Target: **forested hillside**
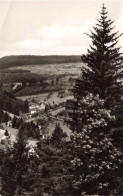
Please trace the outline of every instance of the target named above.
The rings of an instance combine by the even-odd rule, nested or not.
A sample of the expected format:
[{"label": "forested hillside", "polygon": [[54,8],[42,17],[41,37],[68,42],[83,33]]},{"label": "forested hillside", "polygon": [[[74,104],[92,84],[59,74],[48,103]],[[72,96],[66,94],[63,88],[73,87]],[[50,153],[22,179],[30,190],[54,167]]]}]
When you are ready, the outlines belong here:
[{"label": "forested hillside", "polygon": [[2,109],[12,113],[16,115],[19,115],[20,111],[22,113],[28,112],[28,102],[26,101],[24,102],[16,98],[12,95],[6,91],[5,91],[1,89],[0,90],[0,106]]},{"label": "forested hillside", "polygon": [[62,63],[66,63],[77,62],[81,62],[81,57],[76,55],[70,56],[56,56],[58,55],[50,56],[42,56],[26,55],[22,55],[20,56],[7,56],[0,58],[0,68],[8,68],[13,66],[24,65],[41,64],[45,64]]}]

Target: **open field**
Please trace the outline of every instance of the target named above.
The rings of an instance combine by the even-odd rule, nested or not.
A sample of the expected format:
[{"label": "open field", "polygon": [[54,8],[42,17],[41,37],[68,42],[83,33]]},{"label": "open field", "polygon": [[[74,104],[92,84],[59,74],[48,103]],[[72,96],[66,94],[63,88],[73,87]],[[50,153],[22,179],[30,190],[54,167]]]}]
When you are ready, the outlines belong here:
[{"label": "open field", "polygon": [[53,92],[49,98],[48,95],[50,93],[41,93],[37,95],[26,96],[16,97],[23,100],[29,100],[27,101],[32,102],[32,100],[35,100],[37,102],[45,102],[50,104],[51,105],[55,104],[59,104],[63,102],[65,102],[69,99],[71,99],[74,97],[71,95],[61,98],[58,96],[58,92]]},{"label": "open field", "polygon": [[36,65],[29,65],[17,66],[9,68],[11,70],[15,70],[13,71],[17,70],[17,71],[21,69],[21,70],[26,71],[30,71],[32,73],[40,74],[40,75],[44,74],[55,75],[53,74],[59,75],[64,74],[75,75],[80,73],[80,68],[82,67],[82,63],[64,63],[60,64],[52,64]]},{"label": "open field", "polygon": [[[41,94],[56,91],[69,89],[71,88],[75,78],[79,76],[77,75],[80,75],[81,71],[82,63],[64,63],[60,64],[54,64],[34,65],[30,65],[16,66],[8,68],[7,70],[2,77],[3,77],[3,81],[7,81],[5,82],[11,81],[11,83],[8,83],[12,85],[12,81],[21,82],[23,83],[26,79],[27,84],[32,78],[33,80],[33,84],[27,85],[22,87],[19,91],[13,93],[18,97],[26,96],[30,95],[28,96],[39,94],[37,95]],[[9,88],[6,84],[7,88],[8,90]],[[12,74],[11,76],[10,74],[11,72]]]},{"label": "open field", "polygon": [[[76,63],[71,63],[51,64],[29,65],[17,66],[19,65],[0,70],[0,82],[2,82],[4,86],[5,90],[14,93],[16,97],[17,96],[32,95],[41,93],[68,89],[71,85],[73,81],[81,72],[81,67],[83,67],[82,63],[78,62],[79,63],[74,62]],[[24,84],[20,88],[20,89],[13,92],[13,84],[15,84],[16,83],[20,83]],[[71,81],[69,80],[72,79]]]}]

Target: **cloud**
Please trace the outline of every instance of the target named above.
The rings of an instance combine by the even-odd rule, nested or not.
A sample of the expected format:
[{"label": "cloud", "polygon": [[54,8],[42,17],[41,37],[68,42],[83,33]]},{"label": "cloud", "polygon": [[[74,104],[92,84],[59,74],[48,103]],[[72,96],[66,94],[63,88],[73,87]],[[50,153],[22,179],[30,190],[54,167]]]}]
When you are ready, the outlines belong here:
[{"label": "cloud", "polygon": [[[60,24],[54,24],[50,26],[42,28],[39,32],[41,39],[46,40],[52,40],[58,44],[64,44],[66,43],[75,45],[75,44],[79,45],[78,44],[85,40],[84,33],[89,31],[89,30],[92,25],[92,21],[87,21],[82,24],[77,25],[67,24],[64,25]],[[83,38],[84,36],[84,40]]]},{"label": "cloud", "polygon": [[[98,1],[85,1],[81,0],[77,1],[67,0],[58,0],[59,2],[48,0],[45,3],[43,0],[39,0],[39,2],[32,1],[27,3],[26,1],[20,2],[17,0],[19,2],[13,1],[0,2],[0,29],[1,27],[0,36],[0,55],[21,54],[38,54],[36,55],[45,54],[80,54],[85,53],[92,41],[83,33],[89,33],[89,31],[96,22],[96,18],[99,18],[99,12],[102,6],[102,0]],[[122,32],[123,10],[122,8],[123,0],[115,1],[110,1],[104,0],[108,9],[109,13],[111,17],[115,22],[116,28],[116,32],[118,29],[121,34]],[[119,44],[123,47],[123,39],[121,36]]]},{"label": "cloud", "polygon": [[90,27],[92,26],[92,22],[90,20],[90,23],[85,23],[75,26],[77,25],[67,24],[54,24],[50,26],[47,26],[38,30],[37,33],[36,39],[31,39],[25,40],[11,44],[9,47],[10,48],[14,50],[16,49],[18,51],[23,51],[27,53],[30,52],[33,54],[40,54],[40,53],[44,55],[45,54],[73,54],[73,55],[85,53],[87,47],[89,42],[89,38],[85,35],[84,36],[84,32],[88,32]]},{"label": "cloud", "polygon": [[39,40],[25,40],[21,42],[17,42],[15,45],[20,48],[27,49],[32,49],[30,48],[35,49],[36,49],[40,47],[40,43]]},{"label": "cloud", "polygon": [[[80,55],[86,52],[91,42],[90,38],[86,35],[83,33],[89,33],[89,30],[92,29],[94,23],[96,22],[91,19],[92,20],[84,21],[81,23],[76,25],[74,24],[60,24],[56,23],[49,26],[46,26],[39,29],[37,29],[35,36],[30,39],[26,39],[18,42],[12,43],[6,45],[6,47],[4,43],[4,48],[8,48],[9,50],[15,54],[24,54],[45,55],[70,55],[68,54],[76,55]],[[117,24],[118,28],[121,28],[121,22],[123,19],[123,12],[118,19]],[[123,39],[120,39],[119,43],[122,47],[123,43]]]}]

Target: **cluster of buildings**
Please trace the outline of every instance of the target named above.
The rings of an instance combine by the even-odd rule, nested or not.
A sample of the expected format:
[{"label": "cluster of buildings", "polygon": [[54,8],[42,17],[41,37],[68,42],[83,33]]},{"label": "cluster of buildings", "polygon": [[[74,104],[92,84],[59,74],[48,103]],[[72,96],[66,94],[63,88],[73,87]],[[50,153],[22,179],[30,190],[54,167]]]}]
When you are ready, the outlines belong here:
[{"label": "cluster of buildings", "polygon": [[31,115],[32,115],[38,112],[45,110],[46,105],[43,103],[39,104],[38,106],[38,104],[34,104],[30,106],[29,107],[29,111]]}]

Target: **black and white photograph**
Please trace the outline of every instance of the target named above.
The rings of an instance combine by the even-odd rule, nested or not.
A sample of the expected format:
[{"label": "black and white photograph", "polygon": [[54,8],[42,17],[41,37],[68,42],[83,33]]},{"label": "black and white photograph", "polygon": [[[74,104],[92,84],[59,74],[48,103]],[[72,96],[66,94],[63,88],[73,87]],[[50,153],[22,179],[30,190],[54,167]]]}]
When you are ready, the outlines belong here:
[{"label": "black and white photograph", "polygon": [[123,196],[123,0],[0,0],[0,196]]}]

